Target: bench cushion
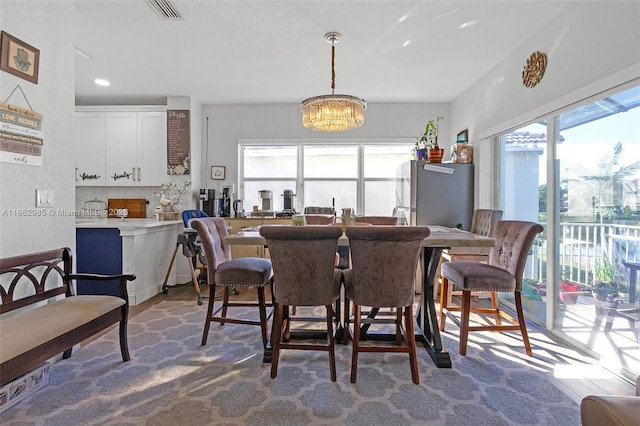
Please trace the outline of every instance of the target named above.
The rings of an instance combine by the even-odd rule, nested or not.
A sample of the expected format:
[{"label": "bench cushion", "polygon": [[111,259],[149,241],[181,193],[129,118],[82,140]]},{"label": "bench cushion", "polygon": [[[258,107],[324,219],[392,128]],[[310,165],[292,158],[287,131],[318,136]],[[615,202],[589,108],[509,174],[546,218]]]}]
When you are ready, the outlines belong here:
[{"label": "bench cushion", "polygon": [[19,355],[68,332],[124,305],[125,301],[119,297],[111,296],[95,296],[88,295],[69,297],[31,309],[4,316],[0,319],[0,364],[14,358]]}]

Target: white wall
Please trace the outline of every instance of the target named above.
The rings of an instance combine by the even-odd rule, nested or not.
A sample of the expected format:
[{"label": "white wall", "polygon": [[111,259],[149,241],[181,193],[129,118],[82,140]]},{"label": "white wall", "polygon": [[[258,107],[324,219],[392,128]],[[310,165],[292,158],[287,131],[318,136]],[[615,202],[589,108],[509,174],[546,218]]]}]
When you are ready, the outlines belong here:
[{"label": "white wall", "polygon": [[[20,85],[33,109],[43,115],[42,128],[44,135],[42,151],[43,165],[39,167],[0,163],[0,208],[6,213],[0,216],[0,256],[4,257],[67,246],[75,249],[75,218],[71,216],[48,215],[43,217],[20,217],[11,215],[11,209],[35,209],[35,189],[54,190],[54,208],[75,210],[75,191],[72,137],[73,131],[74,90],[73,9],[65,2],[40,2],[36,5],[30,2],[0,1],[0,29],[7,32],[40,50],[39,80],[37,85],[7,73],[0,71],[0,100],[4,101],[16,86]],[[7,103],[25,108],[29,106],[18,89]]]},{"label": "white wall", "polygon": [[[365,112],[365,121],[362,127],[347,132],[333,133],[314,132],[303,127],[302,116],[298,103],[292,104],[226,105],[205,105],[202,112],[204,145],[205,150],[203,154],[207,159],[205,168],[209,170],[212,165],[226,166],[226,177],[224,181],[214,181],[208,176],[206,182],[208,188],[219,190],[220,184],[235,184],[237,191],[238,173],[238,152],[237,145],[238,139],[267,139],[280,138],[284,140],[299,139],[319,139],[324,138],[348,140],[354,138],[415,138],[423,132],[427,121],[440,115],[445,118],[440,127],[439,143],[447,152],[455,137],[455,132],[451,132],[449,126],[449,103],[387,103],[369,104]],[[206,150],[208,140],[208,155]]]},{"label": "white wall", "polygon": [[[451,103],[451,126],[456,132],[468,127],[470,140],[474,146],[474,156],[476,160],[483,159],[476,168],[481,174],[477,182],[476,203],[489,208],[491,201],[490,189],[495,185],[495,177],[486,174],[495,168],[491,165],[492,156],[485,152],[489,141],[479,141],[496,134],[514,128],[526,122],[616,86],[640,77],[640,1],[599,1],[595,2],[573,2],[565,11],[517,49],[512,52],[497,66]],[[545,76],[538,85],[530,89],[522,84],[521,74],[527,58],[535,51],[546,53],[548,62]]]}]

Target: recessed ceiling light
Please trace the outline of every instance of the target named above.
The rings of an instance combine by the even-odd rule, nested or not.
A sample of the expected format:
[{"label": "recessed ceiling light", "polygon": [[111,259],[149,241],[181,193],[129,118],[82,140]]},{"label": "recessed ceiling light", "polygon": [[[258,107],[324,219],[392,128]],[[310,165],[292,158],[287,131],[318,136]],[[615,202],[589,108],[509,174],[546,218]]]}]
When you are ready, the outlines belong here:
[{"label": "recessed ceiling light", "polygon": [[95,79],[94,81],[97,85],[104,86],[109,86],[110,84],[110,82],[104,79]]}]

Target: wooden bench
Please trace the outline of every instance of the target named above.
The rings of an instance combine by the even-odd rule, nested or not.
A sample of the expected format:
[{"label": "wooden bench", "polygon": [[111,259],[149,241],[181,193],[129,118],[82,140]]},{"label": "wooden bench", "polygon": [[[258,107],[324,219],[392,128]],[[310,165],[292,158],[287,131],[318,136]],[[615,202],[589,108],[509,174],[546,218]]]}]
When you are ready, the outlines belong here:
[{"label": "wooden bench", "polygon": [[[116,275],[72,274],[72,253],[68,247],[54,250],[0,259],[0,387],[27,373],[46,361],[62,353],[65,359],[71,356],[73,346],[119,322],[120,349],[123,361],[129,361],[127,337],[128,303],[127,282],[135,279],[135,275],[128,274]],[[119,296],[99,295],[76,295],[72,282],[77,279],[96,281],[96,285],[112,280],[119,280]]]}]

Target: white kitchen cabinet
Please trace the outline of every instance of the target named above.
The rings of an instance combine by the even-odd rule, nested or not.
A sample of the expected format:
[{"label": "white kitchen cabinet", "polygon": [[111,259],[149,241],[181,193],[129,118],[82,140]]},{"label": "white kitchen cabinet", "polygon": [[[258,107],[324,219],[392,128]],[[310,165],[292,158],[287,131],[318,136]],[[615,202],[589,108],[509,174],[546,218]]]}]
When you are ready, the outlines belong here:
[{"label": "white kitchen cabinet", "polygon": [[[167,177],[166,111],[111,111],[100,112],[77,112],[76,138],[78,149],[78,156],[76,172],[76,186],[94,185],[119,186],[159,186]],[[101,166],[100,173],[85,171],[85,164],[97,169]],[[99,174],[100,178],[86,178]],[[86,139],[85,145],[80,143]],[[102,144],[101,148],[96,145]]]},{"label": "white kitchen cabinet", "polygon": [[167,121],[165,112],[137,112],[138,127],[138,164],[137,175],[138,183],[144,186],[157,186],[167,179]]},{"label": "white kitchen cabinet", "polygon": [[75,117],[74,139],[75,145],[75,156],[76,160],[75,175],[76,186],[103,186],[106,182],[105,156],[106,152],[106,118],[104,113],[96,112],[85,112],[81,113],[77,113]]},{"label": "white kitchen cabinet", "polygon": [[106,184],[110,186],[131,186],[137,183],[137,172],[136,168],[139,167],[138,158],[138,143],[137,112],[106,112]]}]

